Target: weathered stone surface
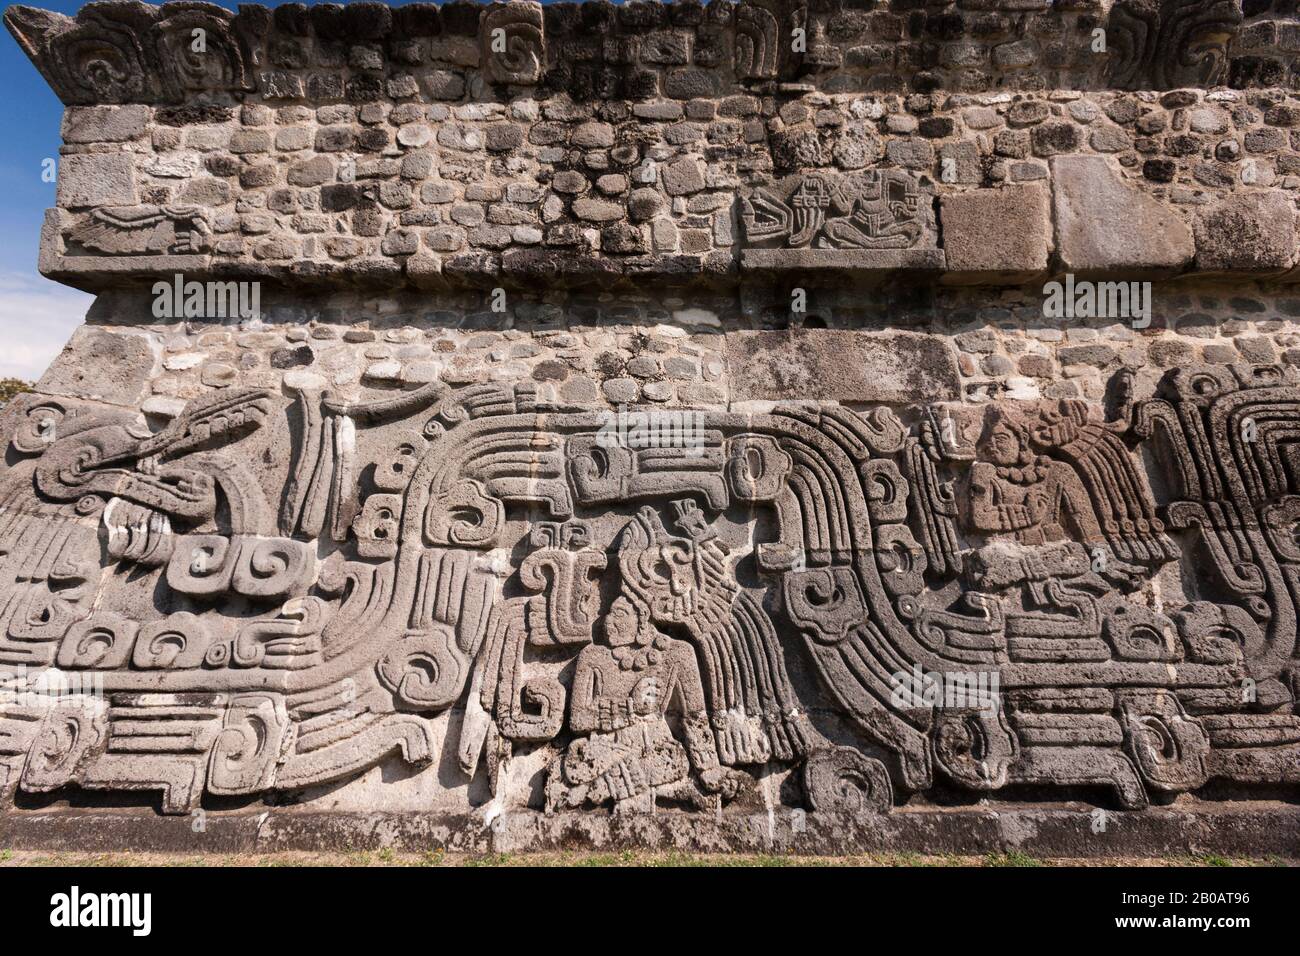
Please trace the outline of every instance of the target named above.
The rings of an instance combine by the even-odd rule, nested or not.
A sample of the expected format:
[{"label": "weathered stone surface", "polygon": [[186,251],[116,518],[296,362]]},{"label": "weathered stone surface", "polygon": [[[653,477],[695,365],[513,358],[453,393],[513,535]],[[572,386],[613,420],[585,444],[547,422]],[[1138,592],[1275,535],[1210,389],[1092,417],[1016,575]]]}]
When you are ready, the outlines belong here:
[{"label": "weathered stone surface", "polygon": [[877,333],[835,330],[739,333],[727,336],[727,363],[732,382],[732,398],[737,401],[799,399],[851,402],[905,403],[952,400],[959,395],[959,382],[954,353],[945,343],[929,337],[907,333]]},{"label": "weathered stone surface", "polygon": [[125,142],[141,136],[152,118],[152,111],[144,105],[125,105],[121,106],[99,106],[68,109],[65,113],[62,133],[65,143]]},{"label": "weathered stone surface", "polygon": [[156,358],[148,337],[117,333],[91,326],[84,326],[78,329],[36,385],[41,392],[78,399],[87,399],[128,407],[138,405],[146,394],[156,365]]},{"label": "weathered stone surface", "polygon": [[132,157],[127,154],[96,153],[70,155],[61,159],[57,184],[58,205],[72,209],[90,207],[136,204],[138,195]]},{"label": "weathered stone surface", "polygon": [[843,270],[865,273],[905,271],[914,272],[942,272],[945,265],[944,251],[936,249],[877,249],[869,250],[853,249],[826,251],[809,249],[759,249],[744,249],[742,256],[742,265],[749,270],[777,271],[794,270]]},{"label": "weathered stone surface", "polygon": [[[842,849],[927,839],[979,853],[1015,838],[1075,848],[1113,808],[1151,845],[1287,848],[1264,830],[1300,780],[1296,605],[1300,391],[1300,292],[1255,280],[1295,265],[1294,199],[1300,178],[1289,37],[1272,10],[1212,4],[1187,29],[1187,3],[1074,3],[784,5],[738,4],[295,6],[92,4],[74,18],[11,7],[5,22],[70,109],[56,200],[42,230],[41,271],[100,293],[89,318],[39,384],[0,410],[0,764],[0,846],[74,825],[35,804],[75,801],[92,820],[116,820],[123,793],[148,793],[161,813],[211,812],[213,831],[270,844],[439,831],[494,849],[649,838],[690,846]],[[82,681],[68,708],[28,706],[52,669]],[[1113,56],[1066,41],[1105,28]],[[201,26],[209,53],[191,58],[183,44]],[[783,40],[792,23],[807,28],[804,51]],[[1077,808],[1026,810],[1026,794]],[[1194,257],[1205,275],[1168,282]]]},{"label": "weathered stone surface", "polygon": [[664,169],[663,178],[665,191],[671,196],[680,196],[697,192],[704,188],[704,180],[700,162],[688,158],[679,160]]},{"label": "weathered stone surface", "polygon": [[992,276],[1007,282],[1023,281],[1046,270],[1053,242],[1051,200],[1048,188],[1038,184],[1023,184],[988,190],[976,190],[945,195],[941,200],[940,213],[947,269],[954,278],[986,280]]},{"label": "weathered stone surface", "polygon": [[1198,216],[1196,224],[1196,267],[1203,271],[1276,272],[1285,271],[1295,264],[1297,255],[1296,208],[1293,199],[1286,193],[1275,190],[1240,193],[1215,205]]},{"label": "weathered stone surface", "polygon": [[1177,273],[1189,264],[1195,251],[1192,231],[1176,213],[1122,180],[1106,157],[1080,156],[1059,156],[1052,159],[1057,252],[1066,270],[1081,274],[1119,273],[1153,275]]},{"label": "weathered stone surface", "polygon": [[[207,813],[202,851],[218,859],[231,855],[286,852],[377,852],[497,854],[570,851],[576,846],[606,851],[640,850],[705,843],[710,852],[837,856],[863,854],[969,854],[974,847],[988,854],[1019,853],[1038,859],[1181,859],[1206,854],[1288,859],[1300,854],[1300,812],[1277,801],[1246,809],[1219,801],[1196,806],[1154,807],[1140,814],[1106,814],[1111,825],[1099,828],[1096,809],[982,801],[979,805],[920,809],[884,817],[849,814],[730,813],[710,820],[705,839],[698,814],[662,809],[654,815],[607,815],[578,811],[548,814],[526,810],[495,817],[496,825],[485,825],[481,815],[431,814],[426,811],[378,814],[358,810],[314,811],[292,806],[258,807],[252,810]],[[88,853],[112,852],[127,847],[138,852],[196,855],[192,842],[174,820],[119,809],[96,812],[41,809],[0,815],[0,840],[15,851],[79,850]]]}]

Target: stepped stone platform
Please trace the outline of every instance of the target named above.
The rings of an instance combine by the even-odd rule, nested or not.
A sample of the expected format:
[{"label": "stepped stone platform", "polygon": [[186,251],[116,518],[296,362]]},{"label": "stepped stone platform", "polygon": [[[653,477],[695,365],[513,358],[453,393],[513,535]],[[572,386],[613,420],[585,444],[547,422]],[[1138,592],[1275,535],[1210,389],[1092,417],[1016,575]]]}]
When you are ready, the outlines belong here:
[{"label": "stepped stone platform", "polygon": [[795,0],[278,6],[100,0],[70,16],[13,5],[4,24],[65,105],[56,199],[41,232],[40,271],[97,298],[36,389],[0,411],[0,843],[18,848],[296,848],[372,845],[510,850],[637,845],[735,851],[1297,855],[1300,661],[1300,18],[1288,0]]}]

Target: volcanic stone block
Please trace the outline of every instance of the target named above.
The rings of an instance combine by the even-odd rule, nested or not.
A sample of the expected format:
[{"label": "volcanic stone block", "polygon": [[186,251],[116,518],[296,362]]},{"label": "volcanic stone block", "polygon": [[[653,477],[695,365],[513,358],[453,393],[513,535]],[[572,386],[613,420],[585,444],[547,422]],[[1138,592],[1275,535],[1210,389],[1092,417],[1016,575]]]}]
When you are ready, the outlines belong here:
[{"label": "volcanic stone block", "polygon": [[1294,202],[1287,194],[1276,190],[1239,193],[1223,200],[1201,214],[1196,221],[1196,268],[1205,271],[1229,271],[1267,273],[1286,270],[1295,263],[1297,245]]},{"label": "volcanic stone block", "polygon": [[692,159],[684,158],[666,167],[663,174],[665,191],[670,195],[675,196],[684,195],[696,192],[704,188],[704,180],[702,171],[699,163]]},{"label": "volcanic stone block", "polygon": [[799,399],[904,403],[957,399],[960,389],[955,353],[948,343],[933,337],[907,332],[876,333],[852,330],[802,330],[734,333],[727,335],[726,357],[734,401]]},{"label": "volcanic stone block", "polygon": [[138,201],[132,155],[123,153],[70,154],[60,161],[58,173],[57,198],[59,205],[69,208],[83,208],[104,205],[132,205]]},{"label": "volcanic stone block", "polygon": [[962,280],[1020,282],[1046,270],[1052,243],[1051,209],[1048,190],[1040,184],[1024,184],[995,189],[981,189],[943,195],[939,208],[949,277]]},{"label": "volcanic stone block", "polygon": [[81,326],[37,384],[37,390],[50,394],[102,401],[111,404],[132,406],[140,403],[147,391],[150,379],[155,367],[155,357],[145,336],[129,332],[118,332],[92,326]]},{"label": "volcanic stone block", "polygon": [[123,105],[118,106],[72,107],[65,112],[62,131],[64,141],[69,143],[125,142],[143,134],[150,117],[150,110],[144,105]]},{"label": "volcanic stone block", "polygon": [[1188,266],[1195,252],[1192,231],[1173,209],[1125,183],[1104,156],[1073,155],[1052,157],[1051,163],[1057,235],[1055,244],[1065,270],[1080,274],[1172,275]]}]

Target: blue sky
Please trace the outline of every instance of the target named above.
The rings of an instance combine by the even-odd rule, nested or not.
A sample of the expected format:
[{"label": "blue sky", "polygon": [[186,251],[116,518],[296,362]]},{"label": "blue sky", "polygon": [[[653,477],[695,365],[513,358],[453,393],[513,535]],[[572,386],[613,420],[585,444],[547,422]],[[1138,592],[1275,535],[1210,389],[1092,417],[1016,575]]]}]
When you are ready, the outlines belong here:
[{"label": "blue sky", "polygon": [[[54,206],[55,184],[41,181],[42,160],[58,155],[62,105],[6,29],[0,37],[0,149],[0,182],[5,186],[0,204],[0,377],[37,378],[54,357],[89,306],[90,297],[42,278],[36,268],[40,229],[45,209]],[[71,14],[83,4],[46,0],[39,6]]]},{"label": "blue sky", "polygon": [[[0,183],[5,187],[0,210],[0,377],[38,378],[80,322],[91,300],[87,295],[44,279],[36,269],[40,230],[45,209],[54,206],[55,184],[41,181],[42,160],[58,156],[62,105],[6,29],[0,37]],[[31,0],[31,5],[72,15],[85,4],[63,0]],[[233,10],[237,3],[228,0],[219,4]],[[268,6],[279,6],[275,0],[264,0]],[[390,0],[395,7],[401,0]]]}]

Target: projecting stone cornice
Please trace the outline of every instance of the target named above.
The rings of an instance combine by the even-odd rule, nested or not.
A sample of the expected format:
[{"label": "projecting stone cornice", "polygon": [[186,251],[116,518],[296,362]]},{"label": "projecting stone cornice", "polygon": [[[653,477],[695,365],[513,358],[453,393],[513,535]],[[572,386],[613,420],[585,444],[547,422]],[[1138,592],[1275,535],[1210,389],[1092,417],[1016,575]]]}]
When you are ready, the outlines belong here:
[{"label": "projecting stone cornice", "polygon": [[[108,0],[85,5],[74,18],[21,5],[8,8],[6,24],[66,105],[183,103],[257,96],[265,100],[331,102],[494,100],[497,86],[538,87],[580,99],[685,99],[788,88],[841,92],[956,91],[1064,89],[1167,89],[1183,87],[1288,85],[1295,76],[1300,24],[1263,3],[1222,0],[966,0],[949,4],[862,0],[629,3],[420,3],[394,8],[376,3],[265,6],[241,5],[237,15],[210,3],[180,2],[154,6],[129,0]],[[204,31],[204,52],[192,50],[195,29]]]}]

